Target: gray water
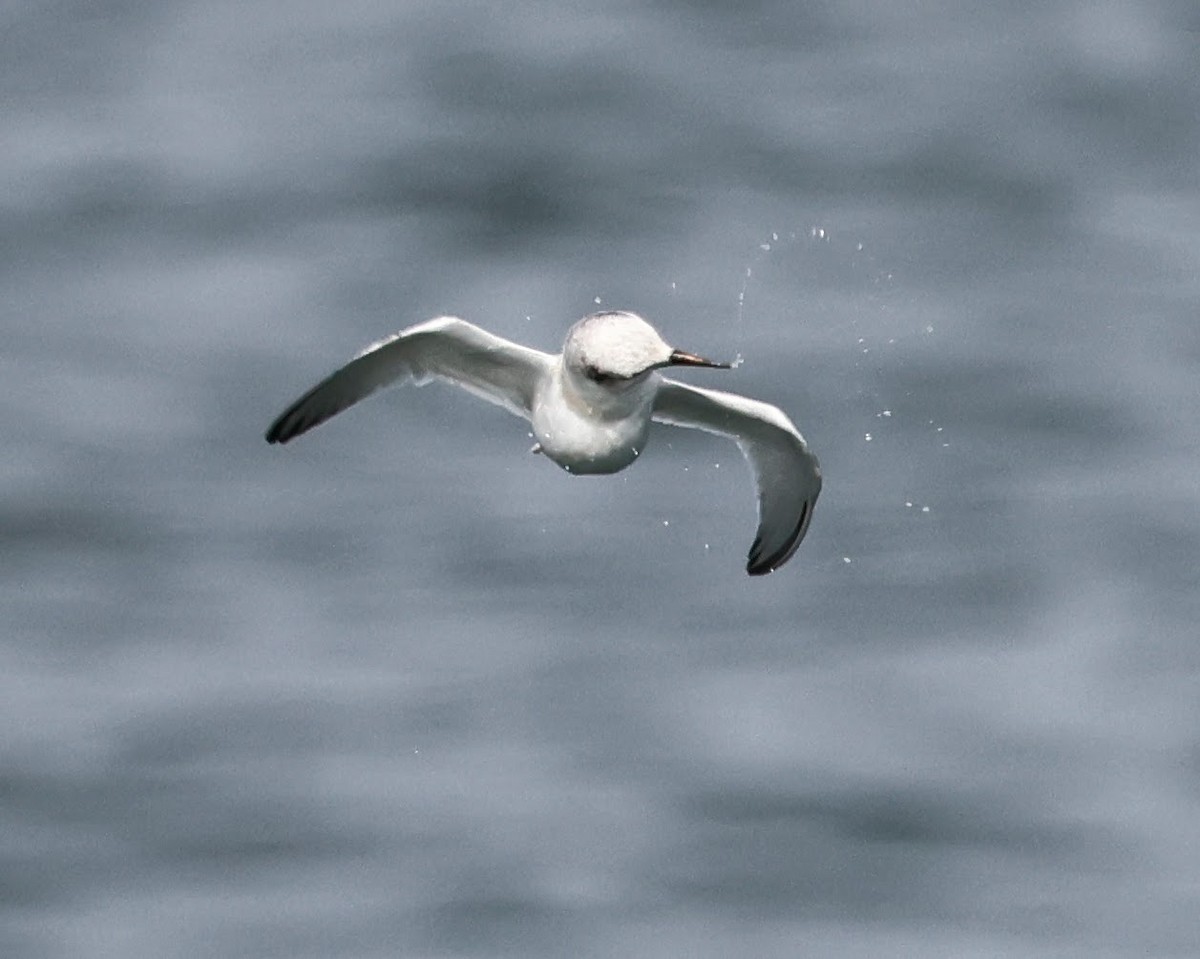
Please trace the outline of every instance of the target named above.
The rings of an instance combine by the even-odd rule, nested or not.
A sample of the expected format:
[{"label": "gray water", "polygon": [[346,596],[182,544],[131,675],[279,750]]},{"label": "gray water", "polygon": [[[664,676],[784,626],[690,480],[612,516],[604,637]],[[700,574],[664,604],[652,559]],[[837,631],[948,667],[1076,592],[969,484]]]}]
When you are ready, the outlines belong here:
[{"label": "gray water", "polygon": [[[1200,948],[1200,463],[1200,12],[1191,0],[1018,3],[370,3],[63,2],[6,4],[0,14],[0,226],[3,334],[0,436],[0,956],[13,957],[757,956],[1060,957],[1195,956]],[[788,567],[759,580],[742,573],[755,522],[750,478],[731,443],[663,428],[637,466],[614,478],[574,478],[529,454],[526,424],[443,385],[380,395],[283,450],[262,442],[265,426],[297,394],[373,339],[438,313],[455,313],[547,351],[595,304],[640,311],[681,348],[745,363],[688,377],[779,403],[821,456],[826,484],[808,539]]]}]

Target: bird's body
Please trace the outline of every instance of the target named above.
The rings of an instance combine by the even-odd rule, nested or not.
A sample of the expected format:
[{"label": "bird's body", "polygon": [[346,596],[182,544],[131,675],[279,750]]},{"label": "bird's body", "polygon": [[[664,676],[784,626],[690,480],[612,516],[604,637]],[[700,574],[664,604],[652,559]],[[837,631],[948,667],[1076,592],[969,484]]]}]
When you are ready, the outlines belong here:
[{"label": "bird's body", "polygon": [[580,475],[615,473],[630,465],[645,447],[649,434],[653,396],[650,382],[632,398],[635,402],[624,403],[616,410],[600,407],[579,391],[560,370],[552,370],[542,381],[536,393],[530,419],[539,450],[567,471]]},{"label": "bird's body", "polygon": [[634,379],[597,382],[588,378],[586,364],[580,369],[560,360],[550,364],[550,369],[539,380],[530,417],[532,428],[543,453],[566,470],[578,474],[606,474],[616,472],[630,465],[645,447],[649,433],[654,399],[661,378],[655,372]]},{"label": "bird's body", "polygon": [[773,571],[790,557],[806,533],[822,479],[817,461],[790,420],[776,407],[733,394],[697,388],[662,377],[656,370],[669,366],[729,367],[669,347],[649,324],[631,312],[604,312],[588,316],[571,327],[560,355],[552,355],[512,343],[455,317],[441,317],[412,327],[374,345],[310,390],[276,419],[265,436],[270,443],[285,443],[387,384],[412,379],[421,384],[432,378],[446,379],[529,420],[538,444],[533,448],[575,475],[617,473],[635,461],[646,446],[652,420],[699,429],[735,438],[750,463],[758,485],[760,524],[747,569],[753,576]]}]

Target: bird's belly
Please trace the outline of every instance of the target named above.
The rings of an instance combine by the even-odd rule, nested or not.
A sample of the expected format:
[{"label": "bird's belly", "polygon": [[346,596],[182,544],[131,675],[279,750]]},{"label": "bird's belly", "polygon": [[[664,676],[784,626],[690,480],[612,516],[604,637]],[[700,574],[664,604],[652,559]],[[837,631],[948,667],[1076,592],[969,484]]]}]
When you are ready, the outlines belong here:
[{"label": "bird's belly", "polygon": [[608,423],[590,421],[574,416],[540,417],[535,414],[533,421],[534,432],[543,453],[566,470],[574,474],[605,474],[617,472],[630,465],[642,453],[648,432],[648,422],[635,424],[625,420]]}]

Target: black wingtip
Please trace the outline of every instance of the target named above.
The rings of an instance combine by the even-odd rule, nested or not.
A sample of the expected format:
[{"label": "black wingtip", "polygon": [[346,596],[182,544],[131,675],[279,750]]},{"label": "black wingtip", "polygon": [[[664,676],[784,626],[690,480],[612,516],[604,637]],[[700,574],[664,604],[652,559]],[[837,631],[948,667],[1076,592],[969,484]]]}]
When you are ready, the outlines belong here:
[{"label": "black wingtip", "polygon": [[806,533],[811,515],[812,500],[803,504],[798,522],[792,533],[775,553],[765,558],[761,556],[762,539],[758,536],[751,547],[746,572],[752,576],[760,576],[769,574],[785,564],[797,550]]},{"label": "black wingtip", "polygon": [[304,415],[293,406],[278,417],[271,425],[265,433],[265,439],[268,444],[285,444],[306,432],[310,429],[324,421],[324,418],[315,418],[310,415]]},{"label": "black wingtip", "polygon": [[762,563],[761,558],[762,539],[760,535],[754,541],[750,548],[746,570],[747,574],[753,576],[757,576],[766,575],[774,570]]}]

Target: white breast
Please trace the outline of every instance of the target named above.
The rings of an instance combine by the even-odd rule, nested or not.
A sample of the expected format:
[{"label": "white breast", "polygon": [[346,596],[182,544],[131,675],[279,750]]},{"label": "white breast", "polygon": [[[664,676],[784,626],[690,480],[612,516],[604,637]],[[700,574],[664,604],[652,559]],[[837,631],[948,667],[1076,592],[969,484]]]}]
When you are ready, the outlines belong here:
[{"label": "white breast", "polygon": [[628,415],[620,416],[607,415],[586,403],[581,397],[569,389],[565,390],[559,377],[555,376],[546,384],[546,388],[535,400],[531,417],[532,427],[543,453],[570,472],[578,474],[604,474],[617,472],[631,464],[644,449],[650,426],[650,406],[640,406]]}]

